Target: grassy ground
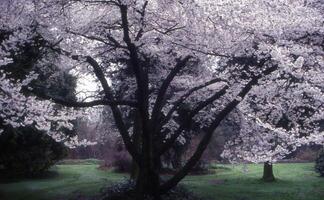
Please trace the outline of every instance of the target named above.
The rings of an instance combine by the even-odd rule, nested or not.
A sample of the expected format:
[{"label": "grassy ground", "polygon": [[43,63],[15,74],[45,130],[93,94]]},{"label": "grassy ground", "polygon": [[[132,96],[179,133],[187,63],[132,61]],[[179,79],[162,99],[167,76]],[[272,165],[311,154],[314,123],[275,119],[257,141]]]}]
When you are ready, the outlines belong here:
[{"label": "grassy ground", "polygon": [[[188,176],[182,183],[195,192],[202,196],[212,200],[324,200],[324,178],[319,178],[314,172],[312,163],[304,164],[276,164],[274,167],[275,174],[278,179],[275,183],[264,183],[260,181],[262,170],[262,165],[248,165],[248,173],[242,173],[242,166],[234,166],[228,165],[218,166],[215,170],[215,174],[200,176]],[[55,166],[52,171],[57,173],[57,175],[41,179],[29,180],[22,180],[18,182],[4,183],[0,183],[0,200],[58,200],[81,193],[91,195],[97,193],[102,187],[123,179],[125,175],[102,171],[97,169],[98,165],[92,162],[87,163],[67,164]]]},{"label": "grassy ground", "polygon": [[98,170],[98,165],[89,163],[90,164],[70,164],[58,165],[52,168],[53,176],[38,179],[28,180],[22,180],[18,182],[6,183],[0,183],[0,200],[58,200],[65,199],[72,196],[78,195],[79,193],[91,195],[98,193],[101,188],[114,182],[120,181],[124,175]]},{"label": "grassy ground", "polygon": [[221,200],[324,200],[324,178],[320,178],[317,174],[314,173],[314,163],[292,163],[290,164],[278,164],[274,165],[274,173],[277,178],[277,181],[273,183],[265,183],[260,180],[262,173],[263,166],[254,164],[247,167],[248,172],[244,174],[242,165],[233,167],[227,166],[230,169],[220,169],[216,175],[199,176],[192,176],[187,178],[182,182],[199,195],[210,199]]}]

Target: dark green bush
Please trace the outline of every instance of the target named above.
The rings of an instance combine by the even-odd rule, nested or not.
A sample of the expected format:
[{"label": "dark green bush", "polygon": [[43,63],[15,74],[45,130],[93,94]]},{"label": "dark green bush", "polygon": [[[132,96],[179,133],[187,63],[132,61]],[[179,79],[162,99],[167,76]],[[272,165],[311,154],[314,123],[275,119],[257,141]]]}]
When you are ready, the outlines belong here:
[{"label": "dark green bush", "polygon": [[[94,199],[99,200],[135,200],[135,182],[131,180],[124,180],[124,181],[117,184],[115,184],[107,188],[102,188],[101,190],[101,194],[97,197]],[[177,186],[167,193],[162,195],[161,196],[161,200],[203,200],[184,187],[182,186]],[[143,200],[152,200],[154,199],[150,196],[146,196]],[[76,198],[79,200],[80,198],[81,197]]]},{"label": "dark green bush", "polygon": [[317,158],[316,159],[315,164],[316,162],[315,167],[316,172],[320,174],[320,176],[324,177],[324,149],[322,149],[319,154]]},{"label": "dark green bush", "polygon": [[[23,80],[29,72],[34,72],[38,74],[38,78],[33,81],[25,87],[21,88],[25,96],[37,96],[41,98],[48,96],[54,96],[68,101],[75,99],[76,78],[56,65],[58,56],[54,51],[46,47],[48,43],[37,31],[37,28],[31,25],[30,29],[33,36],[28,42],[18,45],[19,51],[11,52],[8,56],[14,61],[0,68],[13,80]],[[33,124],[27,127],[14,128],[7,124],[4,119],[0,115],[0,128],[5,130],[0,136],[0,175],[21,176],[34,176],[40,174],[45,171],[51,166],[64,157],[67,153],[66,147],[62,144],[55,141],[49,136],[35,128]],[[0,28],[0,43],[9,38],[15,33]],[[39,65],[39,61],[45,58],[52,58],[45,60],[52,61],[44,65]],[[73,135],[75,131],[69,131],[61,129],[67,135]],[[55,128],[58,123],[52,123],[50,128]],[[24,120],[22,115],[19,120]],[[56,108],[59,109],[58,105]]]},{"label": "dark green bush", "polygon": [[113,167],[115,172],[120,173],[130,173],[132,169],[132,160],[128,153],[124,151],[123,151],[116,153],[114,156],[114,161],[112,163],[112,167]]},{"label": "dark green bush", "polygon": [[5,129],[5,132],[1,134],[0,139],[0,175],[3,177],[31,177],[40,175],[47,170],[58,161],[65,157],[67,155],[67,151],[66,147],[62,144],[57,142],[47,135],[31,127],[23,127],[25,128],[11,129]]}]

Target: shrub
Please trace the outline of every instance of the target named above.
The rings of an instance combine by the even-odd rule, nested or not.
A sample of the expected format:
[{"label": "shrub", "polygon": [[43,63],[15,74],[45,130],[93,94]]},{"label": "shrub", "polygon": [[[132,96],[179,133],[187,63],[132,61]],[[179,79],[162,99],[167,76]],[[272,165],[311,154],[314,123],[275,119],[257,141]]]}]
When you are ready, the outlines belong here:
[{"label": "shrub", "polygon": [[208,174],[212,172],[209,169],[209,163],[206,161],[201,160],[191,169],[190,174],[198,175],[203,174]]},{"label": "shrub", "polygon": [[315,168],[316,172],[320,174],[323,178],[324,176],[324,149],[322,149],[319,154],[318,157],[317,156],[315,163],[316,161]]},{"label": "shrub", "polygon": [[31,127],[23,127],[25,128],[11,129],[7,130],[1,134],[0,139],[0,172],[3,177],[11,178],[12,177],[31,177],[40,175],[47,170],[58,161],[66,156],[67,152],[66,148],[62,143],[58,143],[49,136]]},{"label": "shrub", "polygon": [[306,147],[297,152],[297,153],[295,157],[297,161],[314,161],[316,159],[317,153],[318,150],[314,149],[313,149],[310,147]]},{"label": "shrub", "polygon": [[124,151],[123,151],[116,153],[114,156],[114,161],[112,163],[112,167],[113,167],[115,172],[120,173],[130,173],[132,169],[132,160],[128,153]]},{"label": "shrub", "polygon": [[[123,182],[113,185],[108,188],[103,188],[101,189],[101,193],[98,198],[95,199],[98,200],[135,200],[135,182],[131,180],[124,180]],[[182,186],[177,186],[168,192],[168,193],[161,196],[161,200],[202,200],[202,199],[198,197],[188,190]],[[142,200],[152,200],[153,198],[149,196],[147,196]]]}]

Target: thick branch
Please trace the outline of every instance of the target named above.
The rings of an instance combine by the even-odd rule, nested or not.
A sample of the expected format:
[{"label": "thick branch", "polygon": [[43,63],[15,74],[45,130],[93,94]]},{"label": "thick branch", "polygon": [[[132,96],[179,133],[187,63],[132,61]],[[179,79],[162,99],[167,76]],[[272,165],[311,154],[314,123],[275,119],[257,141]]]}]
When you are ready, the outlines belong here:
[{"label": "thick branch", "polygon": [[[135,160],[139,163],[139,157],[138,152],[137,152],[135,147],[131,141],[131,139],[129,135],[126,127],[123,121],[122,115],[120,109],[115,105],[111,105],[111,109],[117,126],[119,130],[124,142],[127,149]],[[92,67],[93,67],[95,75],[99,80],[105,92],[106,98],[109,100],[114,100],[114,98],[112,92],[104,75],[104,74],[99,65],[92,57],[88,56],[87,55],[86,60]]]},{"label": "thick branch", "polygon": [[160,113],[163,106],[163,101],[168,88],[171,83],[175,77],[180,71],[180,70],[184,68],[191,57],[192,56],[186,56],[185,58],[179,61],[176,65],[171,71],[163,82],[158,92],[158,94],[155,102],[154,105],[152,113],[152,122],[153,126],[155,125]]},{"label": "thick branch", "polygon": [[163,120],[160,126],[162,126],[170,120],[173,114],[184,101],[191,95],[195,92],[199,90],[215,83],[223,81],[223,82],[227,82],[224,80],[219,78],[215,78],[205,83],[190,89],[177,100],[173,103],[173,106],[169,111],[166,116]]},{"label": "thick branch", "polygon": [[159,155],[160,155],[164,154],[167,150],[171,148],[174,143],[180,135],[187,125],[191,124],[191,120],[192,121],[194,116],[207,106],[214,102],[214,101],[218,99],[225,94],[227,89],[228,89],[228,86],[225,86],[224,88],[213,95],[209,98],[197,105],[196,108],[191,111],[187,117],[187,122],[184,123],[180,125],[180,126],[176,131],[162,146],[160,152],[159,150]]},{"label": "thick branch", "polygon": [[228,86],[223,87],[219,92],[218,92],[213,95],[204,101],[198,104],[191,112],[190,117],[194,117],[196,114],[207,106],[211,104],[216,100],[218,99],[225,94],[227,89],[228,89]]},{"label": "thick branch", "polygon": [[210,131],[212,126],[212,128],[217,127],[222,120],[227,116],[227,114],[231,112],[239,102],[239,101],[235,100],[231,102],[230,102],[217,116],[211,126],[205,134],[203,138],[200,142],[195,152],[180,171],[164,184],[161,187],[161,191],[162,193],[167,191],[175,186],[187,175],[189,171],[199,160],[204,151],[209,143],[210,140],[212,136],[213,131]]},{"label": "thick branch", "polygon": [[76,35],[81,36],[90,40],[94,40],[105,44],[111,46],[119,48],[126,48],[126,47],[121,45],[118,41],[108,34],[106,36],[110,42],[111,42],[114,44],[109,43],[109,42],[105,41],[105,39],[90,35],[88,35],[81,33],[76,32],[69,30],[66,32]]},{"label": "thick branch", "polygon": [[195,152],[180,171],[176,173],[173,177],[164,184],[161,187],[161,193],[163,193],[167,191],[177,185],[189,172],[199,160],[207,147],[214,132],[214,131],[225,117],[240,103],[239,99],[243,99],[248,93],[252,88],[253,86],[258,84],[258,80],[262,78],[264,76],[262,75],[267,75],[271,73],[277,69],[276,65],[266,70],[261,74],[252,78],[245,86],[240,92],[234,100],[233,100],[219,113],[217,115],[210,126],[208,127],[206,132],[204,136],[198,145],[198,146]]},{"label": "thick branch", "polygon": [[148,137],[149,131],[150,133],[148,125],[149,127],[148,120],[149,122],[148,103],[148,75],[147,71],[143,69],[143,66],[141,66],[139,60],[136,46],[135,45],[131,40],[129,31],[128,14],[128,7],[125,5],[121,5],[120,8],[122,22],[123,34],[123,39],[127,46],[130,53],[130,59],[133,70],[135,75],[137,86],[137,97],[139,104],[139,110],[143,120],[142,119],[143,127],[143,133],[145,133]]},{"label": "thick branch", "polygon": [[[120,8],[122,22],[123,34],[123,39],[126,44],[128,49],[130,53],[130,58],[133,69],[135,74],[136,80],[138,87],[139,97],[143,98],[147,96],[146,92],[148,84],[148,78],[144,72],[143,68],[140,65],[137,52],[136,46],[132,42],[130,36],[129,30],[128,15],[128,9],[126,5],[121,5]],[[146,100],[142,99],[143,100],[145,101],[141,102],[144,104]]]},{"label": "thick branch", "polygon": [[136,107],[136,103],[135,102],[127,101],[118,101],[100,100],[96,100],[85,102],[71,101],[67,101],[61,98],[45,95],[36,94],[36,96],[43,98],[48,99],[54,102],[63,106],[69,107],[73,107],[82,108],[91,107],[103,105],[109,105],[107,106],[118,105],[125,105],[129,106]]},{"label": "thick branch", "polygon": [[145,23],[144,25],[145,19],[144,21],[146,10],[146,8],[148,4],[148,1],[145,1],[144,5],[143,3],[142,11],[138,11],[141,15],[141,26],[142,26],[138,32],[135,38],[135,41],[138,41],[143,35],[144,29]]},{"label": "thick branch", "polygon": [[57,98],[52,98],[52,97],[49,99],[56,103],[67,107],[75,107],[80,108],[91,107],[103,105],[109,105],[111,104],[107,101],[101,100],[97,100],[86,102],[67,101]]},{"label": "thick branch", "polygon": [[[52,46],[49,47],[51,48],[60,54],[67,56],[73,59],[78,61],[80,60],[84,60],[91,65],[94,71],[96,77],[97,77],[101,84],[105,93],[107,100],[112,102],[116,101],[114,98],[113,93],[110,87],[109,86],[104,74],[104,73],[101,68],[97,61],[90,56],[72,55],[71,53],[59,48],[55,48]],[[140,156],[132,142],[127,129],[124,123],[121,112],[117,105],[111,103],[110,107],[112,111],[116,124],[117,127],[122,137],[125,144],[125,146],[128,151],[132,156],[137,163],[139,164]]]}]

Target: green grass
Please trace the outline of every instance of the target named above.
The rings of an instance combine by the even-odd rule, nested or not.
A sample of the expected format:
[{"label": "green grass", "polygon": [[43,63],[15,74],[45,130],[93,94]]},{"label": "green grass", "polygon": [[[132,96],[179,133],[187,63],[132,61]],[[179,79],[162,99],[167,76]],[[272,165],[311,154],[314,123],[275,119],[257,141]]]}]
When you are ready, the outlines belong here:
[{"label": "green grass", "polygon": [[[201,176],[195,176],[187,177],[183,182],[186,186],[201,196],[209,199],[222,200],[324,200],[324,178],[320,178],[314,171],[314,163],[292,163],[288,164],[274,164],[274,173],[277,179],[276,182],[270,183],[262,182],[260,179],[262,175],[263,166],[254,164],[247,165],[248,172],[243,173],[243,165],[238,166],[224,165],[216,171],[216,174]],[[223,169],[225,167],[229,168],[229,170]]]},{"label": "green grass", "polygon": [[58,162],[59,165],[74,165],[79,164],[84,165],[88,164],[92,165],[90,164],[98,165],[103,162],[102,160],[94,159],[65,159],[63,160]]},{"label": "green grass", "polygon": [[[214,174],[199,176],[190,176],[184,179],[181,183],[199,195],[212,200],[324,200],[324,178],[319,177],[314,172],[312,163],[300,163],[298,164],[278,164],[274,165],[274,171],[277,181],[273,183],[263,183],[260,179],[262,172],[262,165],[248,165],[248,173],[242,173],[242,166],[220,165],[213,169],[217,172]],[[91,161],[86,163],[78,162],[74,164],[57,165],[51,170],[59,175],[48,178],[29,180],[22,180],[18,182],[6,183],[0,183],[0,200],[58,200],[78,194],[94,195],[103,187],[123,179],[127,175],[117,174],[112,172],[102,171],[97,169],[98,165]]]},{"label": "green grass", "polygon": [[74,196],[78,194],[82,194],[93,195],[99,192],[101,188],[115,182],[120,181],[125,175],[104,171],[98,170],[98,165],[86,163],[84,164],[80,164],[58,165],[52,168],[52,172],[58,172],[53,177],[29,180],[22,180],[18,182],[8,183],[0,183],[0,200],[59,200],[68,197]]}]

